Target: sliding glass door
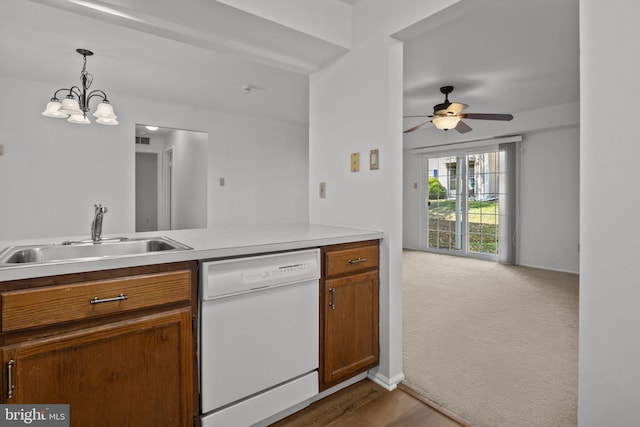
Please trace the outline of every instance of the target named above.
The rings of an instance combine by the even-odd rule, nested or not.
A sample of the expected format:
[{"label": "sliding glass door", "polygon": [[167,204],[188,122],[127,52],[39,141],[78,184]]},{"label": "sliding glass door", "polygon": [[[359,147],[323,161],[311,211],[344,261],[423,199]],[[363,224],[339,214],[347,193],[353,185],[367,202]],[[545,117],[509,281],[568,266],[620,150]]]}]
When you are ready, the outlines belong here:
[{"label": "sliding glass door", "polygon": [[463,199],[461,190],[465,171],[463,157],[457,156],[427,158],[428,168],[428,195],[426,203],[428,236],[427,241],[428,248],[444,251],[464,251],[464,234]]},{"label": "sliding glass door", "polygon": [[480,256],[494,257],[498,255],[499,227],[500,157],[497,149],[473,153],[443,156],[426,156],[426,166],[427,190],[425,208],[426,215],[426,230],[425,249],[435,251]]}]

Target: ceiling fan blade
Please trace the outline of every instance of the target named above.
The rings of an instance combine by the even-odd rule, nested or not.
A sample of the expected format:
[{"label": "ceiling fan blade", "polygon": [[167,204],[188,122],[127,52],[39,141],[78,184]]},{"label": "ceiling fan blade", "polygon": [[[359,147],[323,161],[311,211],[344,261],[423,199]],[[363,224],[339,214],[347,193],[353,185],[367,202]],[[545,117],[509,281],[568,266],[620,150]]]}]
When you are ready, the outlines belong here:
[{"label": "ceiling fan blade", "polygon": [[432,122],[430,120],[419,124],[418,125],[404,131],[403,133],[407,133],[412,132],[418,129],[424,125]]},{"label": "ceiling fan blade", "polygon": [[513,119],[513,115],[509,114],[502,114],[480,113],[465,113],[458,115],[462,118],[473,119],[488,120],[509,121]]},{"label": "ceiling fan blade", "polygon": [[459,132],[460,133],[466,133],[472,130],[472,128],[468,125],[462,121],[459,121],[455,128],[455,130]]}]

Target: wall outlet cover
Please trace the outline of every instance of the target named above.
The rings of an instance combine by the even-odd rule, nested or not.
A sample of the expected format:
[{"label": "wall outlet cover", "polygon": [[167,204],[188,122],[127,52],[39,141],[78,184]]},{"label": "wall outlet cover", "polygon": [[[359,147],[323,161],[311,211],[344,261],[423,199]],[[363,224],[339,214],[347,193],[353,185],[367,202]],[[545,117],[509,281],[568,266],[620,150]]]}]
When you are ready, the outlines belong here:
[{"label": "wall outlet cover", "polygon": [[360,162],[359,157],[359,153],[352,153],[351,156],[351,172],[359,172],[359,164]]}]

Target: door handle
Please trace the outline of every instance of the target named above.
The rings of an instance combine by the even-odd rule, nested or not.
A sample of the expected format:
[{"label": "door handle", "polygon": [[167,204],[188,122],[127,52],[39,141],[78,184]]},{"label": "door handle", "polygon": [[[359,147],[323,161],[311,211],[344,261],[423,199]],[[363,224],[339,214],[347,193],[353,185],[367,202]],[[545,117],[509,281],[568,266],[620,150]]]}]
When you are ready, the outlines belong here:
[{"label": "door handle", "polygon": [[13,359],[11,359],[7,364],[7,399],[9,399],[13,398],[13,394],[15,387],[13,384],[12,372],[14,363],[15,363]]},{"label": "door handle", "polygon": [[121,293],[119,296],[115,297],[108,298],[102,299],[96,296],[91,300],[90,301],[91,304],[96,304],[108,302],[118,301],[127,300],[128,298],[126,294]]},{"label": "door handle", "polygon": [[335,304],[335,295],[336,289],[334,288],[330,288],[329,291],[331,294],[331,300],[329,304],[332,310],[335,310],[336,305]]}]

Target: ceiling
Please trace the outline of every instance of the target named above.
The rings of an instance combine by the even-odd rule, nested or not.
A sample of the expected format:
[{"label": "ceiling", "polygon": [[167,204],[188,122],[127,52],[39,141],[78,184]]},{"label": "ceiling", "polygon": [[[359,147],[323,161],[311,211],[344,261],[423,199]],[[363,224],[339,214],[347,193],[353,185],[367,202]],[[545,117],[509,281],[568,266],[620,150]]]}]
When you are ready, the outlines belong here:
[{"label": "ceiling", "polygon": [[[465,112],[490,113],[513,113],[515,117],[520,112],[579,101],[579,57],[578,0],[475,0],[471,2],[461,2],[460,7],[449,14],[444,12],[429,19],[422,25],[428,29],[420,35],[414,35],[404,43],[404,115],[432,114],[434,105],[443,102],[444,98],[439,89],[447,84],[455,87],[449,101],[460,102],[470,106]],[[431,124],[413,133],[439,132]],[[425,120],[419,119],[405,119],[405,129]],[[478,120],[467,120],[469,126],[481,126]]]},{"label": "ceiling", "polygon": [[[77,83],[83,60],[74,49],[85,48],[96,52],[88,61],[88,69],[94,76],[94,88],[105,90],[116,106],[118,93],[163,101],[303,123],[308,123],[308,76],[347,51],[348,47],[341,46],[241,11],[213,0],[184,0],[180,2],[149,0],[2,0],[0,6],[0,75],[51,83],[52,90]],[[433,105],[443,101],[439,86],[455,85],[451,100],[469,104],[468,112],[514,113],[553,105],[577,102],[579,95],[578,0],[462,0],[458,5],[425,20],[419,29],[399,35],[405,44],[404,65],[404,114],[430,114]],[[111,9],[110,14],[90,8],[87,3]],[[341,0],[356,7],[368,0]],[[248,84],[252,89],[249,95],[242,91]],[[427,126],[419,132],[434,131]],[[405,127],[415,123],[406,119]],[[52,94],[43,94],[43,102]]]}]

